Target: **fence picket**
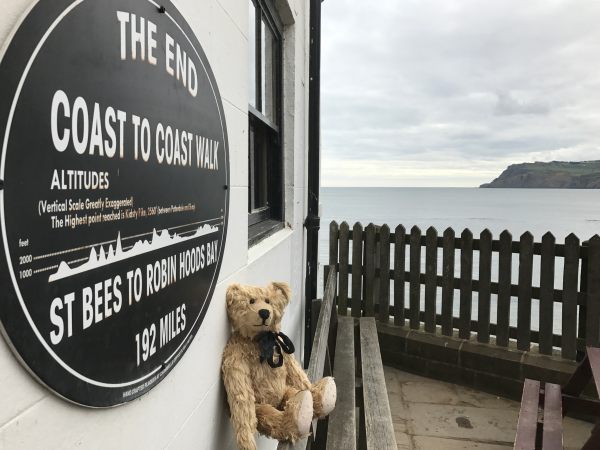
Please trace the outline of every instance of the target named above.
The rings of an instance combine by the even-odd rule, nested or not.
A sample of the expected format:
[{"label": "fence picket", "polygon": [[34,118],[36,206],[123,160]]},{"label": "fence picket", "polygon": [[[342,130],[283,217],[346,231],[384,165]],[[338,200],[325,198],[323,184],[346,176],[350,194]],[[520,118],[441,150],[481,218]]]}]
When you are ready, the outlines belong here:
[{"label": "fence picket", "polygon": [[362,240],[363,228],[360,222],[356,222],[353,227],[352,240],[352,304],[351,313],[353,317],[361,317],[362,284],[362,269],[363,265],[362,256],[363,255]]},{"label": "fence picket", "polygon": [[[380,239],[380,231],[381,227],[376,225],[375,228],[375,252],[373,256],[374,260],[374,270],[375,274],[373,286],[373,312],[379,306],[381,293],[380,289],[381,281],[380,274],[381,276],[380,267],[381,250]],[[375,315],[375,312],[372,313]]]},{"label": "fence picket", "polygon": [[565,253],[563,279],[562,329],[561,348],[563,358],[572,359],[576,359],[577,307],[577,287],[579,271],[580,242],[576,235],[570,233],[565,240]]},{"label": "fence picket", "polygon": [[432,333],[435,333],[436,329],[436,292],[437,288],[436,284],[437,270],[437,230],[433,227],[429,227],[426,232],[426,246],[425,275],[425,331]]},{"label": "fence picket", "polygon": [[374,317],[374,295],[375,273],[376,232],[374,224],[370,223],[366,228],[365,257],[365,316],[370,317]]},{"label": "fence picket", "polygon": [[452,336],[453,332],[453,312],[454,290],[455,245],[455,233],[452,228],[448,228],[444,231],[443,238],[443,266],[442,275],[443,279],[442,296],[442,334],[448,336]]},{"label": "fence picket", "polygon": [[339,285],[338,300],[338,314],[343,315],[347,315],[348,303],[348,268],[349,246],[349,227],[348,223],[344,221],[340,226],[339,231],[339,262],[338,279]]},{"label": "fence picket", "polygon": [[505,229],[500,235],[499,250],[498,292],[497,307],[497,326],[496,339],[497,345],[505,347],[508,346],[509,338],[509,327],[511,295],[512,253],[511,249],[512,245],[512,234]]},{"label": "fence picket", "polygon": [[332,221],[329,226],[329,265],[324,267],[324,277],[323,283],[324,289],[328,278],[330,264],[331,265],[336,265],[338,262],[338,232],[339,230],[337,222]]},{"label": "fence picket", "polygon": [[459,337],[463,339],[470,339],[470,328],[472,309],[472,270],[473,248],[473,242],[472,233],[469,229],[465,229],[461,235],[461,265],[460,270],[461,274],[460,279],[460,318]]},{"label": "fence picket", "polygon": [[479,251],[479,280],[478,303],[478,329],[477,338],[478,342],[489,343],[490,339],[490,313],[491,291],[491,267],[492,245],[492,234],[488,229],[484,229],[480,234]]},{"label": "fence picket", "polygon": [[586,339],[586,345],[596,347],[600,346],[600,272],[597,267],[600,267],[600,236],[595,235],[589,240],[588,253],[588,266],[587,289],[587,306]]},{"label": "fence picket", "polygon": [[583,302],[578,302],[578,338],[585,341],[586,337],[587,315],[587,296],[589,263],[589,241],[583,241],[581,245],[581,251],[582,255],[579,285],[579,290],[583,295],[586,300]]},{"label": "fence picket", "polygon": [[533,249],[533,237],[530,232],[526,232],[521,235],[520,240],[519,265],[518,296],[517,315],[517,348],[520,350],[529,351],[531,340],[531,317],[532,283]]},{"label": "fence picket", "polygon": [[389,321],[389,307],[390,303],[389,288],[390,282],[389,278],[390,266],[390,231],[389,226],[384,224],[380,230],[380,266],[379,313],[379,320],[386,323]]},{"label": "fence picket", "polygon": [[405,229],[402,225],[398,225],[395,230],[394,237],[395,241],[394,258],[394,324],[398,326],[405,326],[405,244],[406,236]]},{"label": "fence picket", "polygon": [[420,283],[419,276],[421,268],[421,243],[420,245],[421,231],[417,226],[413,226],[411,230],[410,241],[410,288],[409,292],[410,298],[410,306],[409,310],[410,326],[413,329],[419,329],[420,323],[419,317],[420,305]]},{"label": "fence picket", "polygon": [[542,237],[540,272],[540,290],[539,313],[539,353],[548,355],[552,354],[552,348],[554,301],[553,297],[554,289],[555,255],[555,237],[549,232]]}]

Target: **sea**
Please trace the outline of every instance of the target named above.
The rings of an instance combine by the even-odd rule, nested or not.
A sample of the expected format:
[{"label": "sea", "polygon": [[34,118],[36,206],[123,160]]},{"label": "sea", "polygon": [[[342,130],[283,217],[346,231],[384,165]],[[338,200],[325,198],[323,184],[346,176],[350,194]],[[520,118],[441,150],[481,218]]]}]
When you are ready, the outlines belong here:
[{"label": "sea", "polygon": [[[408,232],[416,224],[424,235],[429,227],[434,226],[440,237],[446,228],[452,227],[457,237],[468,227],[476,240],[485,228],[492,232],[493,239],[497,239],[503,230],[509,230],[515,242],[523,232],[532,232],[535,242],[540,242],[544,233],[551,232],[555,237],[557,243],[564,243],[565,237],[574,232],[582,242],[600,233],[600,190],[548,189],[491,189],[469,188],[409,188],[391,187],[353,188],[323,187],[320,192],[321,216],[321,228],[319,236],[319,259],[320,267],[319,292],[321,296],[323,284],[323,265],[328,264],[329,234],[329,223],[346,221],[351,227],[358,221],[365,227],[370,223],[377,225],[387,224],[392,231],[401,223]],[[562,289],[562,258],[556,258],[555,289]],[[557,303],[554,309],[554,332],[559,334],[561,330],[561,305]],[[532,303],[532,329],[538,330],[539,304],[535,299]],[[539,286],[539,256],[534,256],[533,285]],[[513,255],[512,274],[513,285],[518,282],[518,255]],[[510,319],[511,325],[516,325],[517,298],[512,298]],[[497,281],[498,274],[496,253],[492,260],[492,281]],[[455,276],[460,277],[460,255],[457,249],[455,260]],[[496,323],[496,299],[492,295],[491,322]],[[474,252],[473,277],[478,278],[477,252]],[[473,319],[477,318],[477,294],[473,293]],[[454,315],[458,316],[458,292],[455,292]],[[441,248],[438,254],[438,274],[441,274]],[[441,311],[439,287],[437,313]],[[424,251],[422,251],[422,271],[424,271]],[[408,263],[409,252],[407,248],[406,256]],[[423,304],[423,291],[420,299]]]}]

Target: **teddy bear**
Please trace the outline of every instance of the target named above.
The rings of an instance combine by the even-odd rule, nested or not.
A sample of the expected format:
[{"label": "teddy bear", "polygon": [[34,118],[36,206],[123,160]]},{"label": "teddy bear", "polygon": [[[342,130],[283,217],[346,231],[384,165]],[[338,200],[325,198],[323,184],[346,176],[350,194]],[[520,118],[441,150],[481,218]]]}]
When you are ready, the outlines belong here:
[{"label": "teddy bear", "polygon": [[280,440],[294,442],[309,435],[310,425],[313,419],[323,418],[333,410],[336,400],[336,386],[332,377],[325,377],[312,384],[293,354],[294,347],[290,339],[281,332],[281,322],[284,311],[291,298],[291,291],[287,283],[273,282],[264,287],[235,284],[228,287],[226,294],[227,314],[233,330],[222,355],[222,374],[228,400],[232,423],[239,450],[256,450],[255,432]]}]

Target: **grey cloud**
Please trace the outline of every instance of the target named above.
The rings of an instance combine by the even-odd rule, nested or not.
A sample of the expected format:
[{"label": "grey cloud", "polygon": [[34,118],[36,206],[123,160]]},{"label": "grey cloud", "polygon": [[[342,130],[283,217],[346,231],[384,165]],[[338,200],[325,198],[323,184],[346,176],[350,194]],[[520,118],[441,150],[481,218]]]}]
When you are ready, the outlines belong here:
[{"label": "grey cloud", "polygon": [[498,99],[494,112],[494,113],[498,115],[532,114],[548,114],[551,108],[546,104],[538,100],[526,101],[517,99],[510,93],[507,92],[497,93]]},{"label": "grey cloud", "polygon": [[515,0],[423,0],[360,2],[345,0],[323,2],[322,122],[324,158],[343,160],[379,159],[385,161],[418,160],[426,157],[430,164],[463,163],[467,166],[478,160],[497,161],[499,171],[510,158],[528,160],[567,155],[573,159],[600,156],[600,60],[597,56],[600,45],[600,2],[579,2],[563,0],[533,0],[526,2]]}]

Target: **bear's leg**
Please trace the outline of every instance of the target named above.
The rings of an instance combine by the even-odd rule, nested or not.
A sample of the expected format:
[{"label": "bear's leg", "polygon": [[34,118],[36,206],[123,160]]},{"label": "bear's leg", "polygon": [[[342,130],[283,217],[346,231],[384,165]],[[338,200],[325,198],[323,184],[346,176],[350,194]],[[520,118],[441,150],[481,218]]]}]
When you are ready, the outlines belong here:
[{"label": "bear's leg", "polygon": [[301,391],[303,389],[297,389],[293,387],[289,387],[285,392],[284,394],[281,402],[279,408],[283,410],[287,404],[287,402]]},{"label": "bear's leg", "polygon": [[260,404],[256,406],[256,414],[258,422],[257,428],[260,433],[271,437],[281,441],[290,441],[294,442],[299,439],[308,435],[313,414],[313,400],[310,391],[301,391],[288,400],[283,411],[281,411],[270,405],[266,404]]},{"label": "bear's leg", "polygon": [[314,418],[322,418],[326,416],[334,409],[337,396],[337,392],[335,382],[332,377],[324,377],[310,388],[313,398],[313,402]]}]

